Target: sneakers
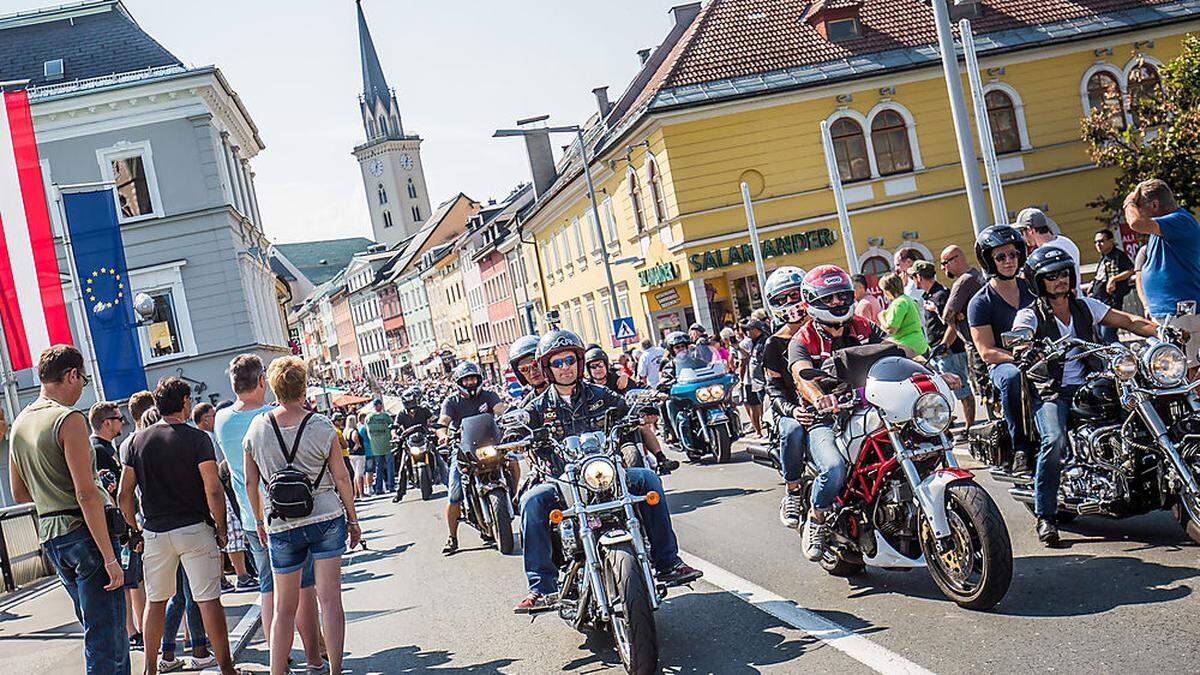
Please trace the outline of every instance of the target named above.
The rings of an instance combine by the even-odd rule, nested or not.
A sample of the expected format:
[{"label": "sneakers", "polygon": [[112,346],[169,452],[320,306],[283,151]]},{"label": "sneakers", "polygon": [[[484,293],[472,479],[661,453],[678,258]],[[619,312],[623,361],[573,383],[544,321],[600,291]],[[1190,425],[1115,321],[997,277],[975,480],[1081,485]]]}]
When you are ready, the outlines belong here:
[{"label": "sneakers", "polygon": [[234,590],[234,585],[228,581],[228,579],[222,573],[220,581],[221,592],[229,592]]},{"label": "sneakers", "polygon": [[796,529],[800,526],[801,512],[803,507],[801,494],[798,492],[794,493],[789,490],[782,496],[779,512],[779,518],[781,523],[786,527],[792,529]]},{"label": "sneakers", "polygon": [[244,577],[239,577],[234,588],[235,592],[255,592],[260,590],[259,580],[252,575],[248,574]]},{"label": "sneakers", "polygon": [[557,599],[556,594],[544,595],[534,592],[530,592],[526,597],[513,608],[514,613],[521,614],[532,614],[553,609],[557,603]]},{"label": "sneakers", "polygon": [[442,554],[448,556],[454,554],[458,549],[458,543],[456,537],[449,537],[445,545],[442,550]]},{"label": "sneakers", "polygon": [[144,649],[144,641],[143,634],[139,632],[134,634],[129,637],[129,645],[131,650],[140,650]]},{"label": "sneakers", "polygon": [[157,664],[157,669],[159,673],[165,673],[183,669],[185,665],[184,660],[173,657],[169,661],[159,657]]},{"label": "sneakers", "polygon": [[821,560],[826,549],[826,534],[827,528],[824,522],[818,523],[810,516],[805,523],[802,536],[802,546],[805,557],[812,562],[817,562]]},{"label": "sneakers", "polygon": [[703,572],[691,567],[681,561],[665,572],[659,573],[658,577],[661,582],[669,587],[684,585],[696,580],[703,576]]},{"label": "sneakers", "polygon": [[1057,545],[1060,541],[1059,533],[1053,518],[1042,517],[1038,517],[1037,521],[1036,530],[1039,541],[1045,545],[1051,547]]},{"label": "sneakers", "polygon": [[201,670],[207,668],[215,667],[217,663],[216,657],[210,653],[207,657],[197,657],[193,656],[187,658],[187,670]]},{"label": "sneakers", "polygon": [[322,661],[322,665],[318,666],[306,665],[305,669],[306,675],[329,675],[330,671],[328,662]]}]

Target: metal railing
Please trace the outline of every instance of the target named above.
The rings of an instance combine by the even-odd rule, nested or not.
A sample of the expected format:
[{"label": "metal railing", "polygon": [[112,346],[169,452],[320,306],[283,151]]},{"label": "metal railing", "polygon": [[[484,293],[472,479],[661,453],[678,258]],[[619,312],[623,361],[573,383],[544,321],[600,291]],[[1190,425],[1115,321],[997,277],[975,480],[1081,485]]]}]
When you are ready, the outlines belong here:
[{"label": "metal railing", "polygon": [[12,507],[0,508],[0,591],[12,591],[34,580],[50,574],[50,568],[43,555],[39,540],[37,514],[33,504],[24,504]]}]

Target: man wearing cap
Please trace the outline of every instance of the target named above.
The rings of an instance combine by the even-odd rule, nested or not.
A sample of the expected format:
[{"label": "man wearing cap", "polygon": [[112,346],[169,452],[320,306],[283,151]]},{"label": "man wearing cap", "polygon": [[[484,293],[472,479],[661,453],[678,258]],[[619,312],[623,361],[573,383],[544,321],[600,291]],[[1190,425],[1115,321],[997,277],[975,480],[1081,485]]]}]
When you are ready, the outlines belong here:
[{"label": "man wearing cap", "polygon": [[1080,272],[1080,252],[1078,246],[1070,239],[1058,233],[1060,229],[1057,224],[1040,209],[1033,207],[1027,207],[1018,214],[1017,221],[1014,226],[1023,234],[1028,248],[1028,253],[1032,253],[1039,246],[1055,246],[1067,252],[1075,262],[1076,288],[1082,288]]},{"label": "man wearing cap", "polygon": [[383,400],[377,396],[373,401],[373,412],[366,417],[365,424],[369,441],[368,451],[373,465],[374,483],[374,493],[378,495],[395,491],[395,461],[391,451],[392,441],[392,417],[384,408]]},{"label": "man wearing cap", "polygon": [[755,433],[758,437],[762,435],[761,427],[763,395],[765,388],[765,378],[762,366],[762,350],[767,338],[767,325],[758,319],[751,319],[744,324],[745,339],[737,346],[744,354],[739,375],[743,384],[743,402]]}]

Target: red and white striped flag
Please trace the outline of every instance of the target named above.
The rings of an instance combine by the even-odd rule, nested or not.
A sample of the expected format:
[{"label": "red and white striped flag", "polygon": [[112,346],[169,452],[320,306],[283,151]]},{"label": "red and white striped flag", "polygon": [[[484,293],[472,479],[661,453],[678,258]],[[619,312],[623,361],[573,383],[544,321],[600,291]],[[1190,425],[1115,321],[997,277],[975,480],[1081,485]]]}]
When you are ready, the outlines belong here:
[{"label": "red and white striped flag", "polygon": [[44,349],[52,344],[73,343],[67,317],[27,93],[23,90],[2,92],[3,106],[0,110],[0,266],[0,319],[3,323],[7,352],[14,371],[29,368]]}]

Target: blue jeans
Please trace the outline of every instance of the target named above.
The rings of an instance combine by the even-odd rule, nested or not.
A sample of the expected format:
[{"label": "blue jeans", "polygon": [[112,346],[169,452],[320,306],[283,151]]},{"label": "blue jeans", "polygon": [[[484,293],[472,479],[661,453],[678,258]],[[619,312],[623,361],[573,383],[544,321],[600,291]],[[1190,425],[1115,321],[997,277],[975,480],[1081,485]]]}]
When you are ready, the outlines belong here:
[{"label": "blue jeans", "polygon": [[268,538],[272,571],[278,574],[286,574],[298,571],[311,561],[333,558],[343,555],[346,550],[347,523],[344,516],[340,515],[335,518],[269,534]]},{"label": "blue jeans", "polygon": [[679,417],[684,405],[674,398],[669,398],[665,404],[668,422],[680,445],[686,449],[687,445],[685,436],[680,428],[679,421]]},{"label": "blue jeans", "polygon": [[[526,491],[520,502],[521,525],[523,538],[524,567],[530,591],[545,595],[558,591],[557,569],[553,560],[552,537],[557,536],[549,523],[549,512],[562,503],[556,485],[545,482]],[[656,570],[664,573],[680,562],[677,541],[671,525],[669,511],[664,497],[654,507],[643,503],[636,505],[636,512],[648,535],[651,545],[650,558]],[[625,471],[630,494],[641,496],[652,490],[664,496],[661,478],[650,469],[632,468]]]},{"label": "blue jeans", "polygon": [[[247,529],[246,541],[249,552],[253,557],[258,574],[260,594],[273,593],[273,576],[271,572],[271,563],[268,549],[260,543],[256,530],[254,527]],[[302,568],[301,581],[301,588],[312,588],[315,584],[315,579],[313,563],[311,557],[306,562]]]},{"label": "blue jeans", "polygon": [[374,476],[373,487],[375,494],[381,494],[385,492],[393,492],[395,489],[395,458],[390,452],[389,454],[376,456],[371,457],[372,469]]},{"label": "blue jeans", "polygon": [[166,606],[164,629],[161,644],[161,652],[174,654],[176,650],[176,637],[186,611],[189,638],[187,647],[191,649],[201,646],[207,647],[209,644],[198,605],[194,602],[184,568],[180,565],[177,571],[177,590]]},{"label": "blue jeans", "polygon": [[[71,598],[76,616],[83,627],[86,670],[87,675],[129,675],[131,670],[128,637],[125,626],[125,590],[108,591],[104,589],[108,579],[102,555],[92,539],[88,527],[82,526],[66,534],[50,539],[42,545],[58,576]],[[114,540],[113,551],[120,551],[119,547]]]},{"label": "blue jeans", "polygon": [[1057,511],[1057,498],[1059,489],[1063,455],[1067,447],[1067,422],[1070,403],[1079,386],[1062,386],[1057,399],[1038,403],[1034,416],[1040,438],[1040,442],[1034,482],[1036,496],[1035,503],[1035,514],[1040,517],[1053,517]]},{"label": "blue jeans", "polygon": [[781,417],[777,423],[778,430],[781,442],[777,452],[781,464],[784,481],[788,483],[794,483],[800,481],[803,475],[805,458],[808,444],[808,435],[806,429],[793,417]]},{"label": "blue jeans", "polygon": [[1028,445],[1028,440],[1024,432],[1021,415],[1022,406],[1021,401],[1022,394],[1021,373],[1017,366],[1013,363],[1005,363],[991,366],[988,373],[992,383],[1000,391],[1002,414],[1010,434],[1014,451],[1024,451]]},{"label": "blue jeans", "polygon": [[847,464],[837,445],[835,432],[832,426],[823,424],[808,429],[809,449],[810,459],[816,469],[817,474],[812,487],[811,503],[813,508],[819,511],[828,511],[833,505],[847,478]]}]

